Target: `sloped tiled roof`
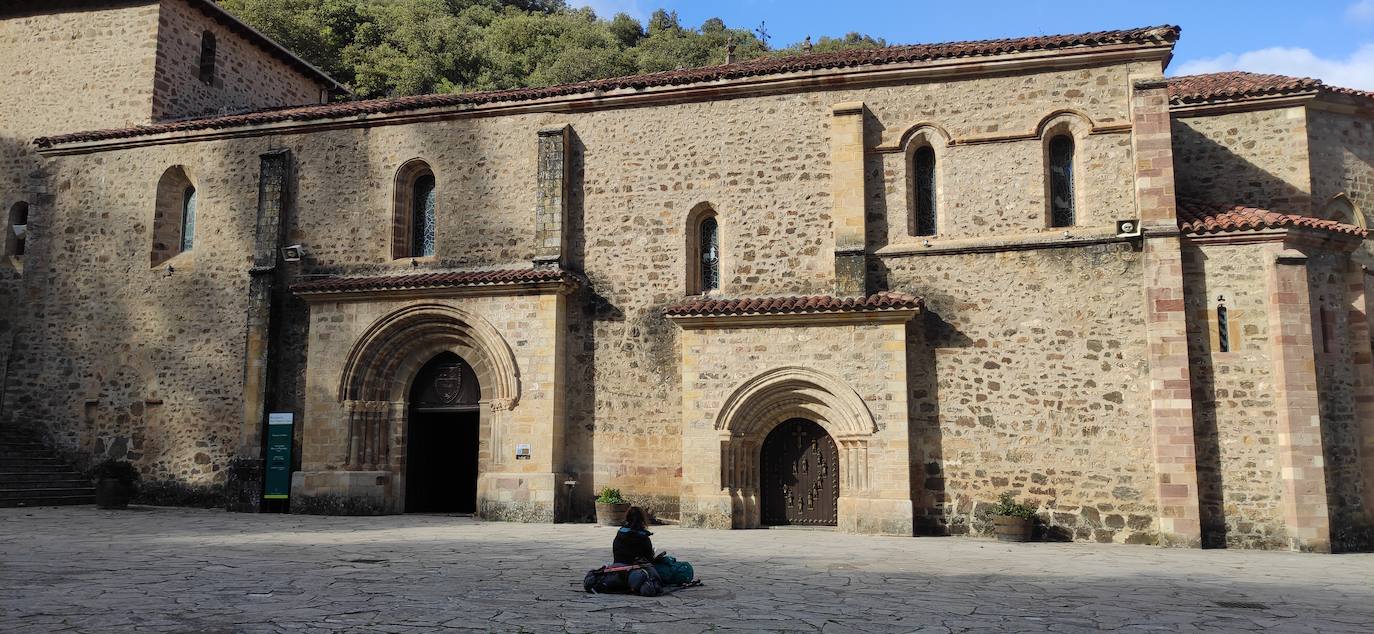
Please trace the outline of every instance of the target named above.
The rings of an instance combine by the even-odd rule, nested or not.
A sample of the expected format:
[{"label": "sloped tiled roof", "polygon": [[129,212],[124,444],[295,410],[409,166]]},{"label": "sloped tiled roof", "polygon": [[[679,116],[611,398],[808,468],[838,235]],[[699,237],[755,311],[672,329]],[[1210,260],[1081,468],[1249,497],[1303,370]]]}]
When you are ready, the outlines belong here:
[{"label": "sloped tiled roof", "polygon": [[797,56],[764,58],[723,65],[685,69],[543,87],[457,94],[439,94],[355,101],[323,105],[276,109],[126,128],[83,132],[36,139],[35,144],[44,148],[59,144],[132,137],[163,133],[225,128],[290,121],[306,121],[400,112],[433,108],[543,99],[575,94],[603,92],[620,89],[642,89],[797,72],[1039,51],[1061,50],[1118,44],[1171,44],[1177,40],[1181,29],[1171,25],[1076,34],[900,46],[872,49],[848,50]]},{"label": "sloped tiled roof", "polygon": [[1326,93],[1346,95],[1359,98],[1374,99],[1374,93],[1328,85],[1317,79],[1271,74],[1262,74],[1238,71],[1223,72],[1175,77],[1168,80],[1171,104],[1191,104],[1250,99],[1262,97],[1312,93]]},{"label": "sloped tiled roof", "polygon": [[695,298],[666,308],[664,314],[669,317],[733,316],[892,311],[920,309],[924,302],[919,298],[901,292],[882,292],[861,298],[842,298],[831,296],[791,296],[760,298],[745,298],[723,299]]},{"label": "sloped tiled roof", "polygon": [[1358,226],[1330,220],[1274,211],[1242,205],[1215,206],[1193,201],[1180,200],[1178,204],[1178,221],[1180,230],[1186,233],[1201,234],[1212,234],[1236,231],[1246,231],[1295,227],[1302,227],[1362,237],[1368,236],[1368,231]]},{"label": "sloped tiled roof", "polygon": [[362,276],[350,277],[346,276],[322,278],[294,284],[290,289],[296,294],[314,294],[387,290],[427,289],[451,287],[512,285],[545,282],[569,281],[573,279],[572,275],[557,269],[530,269],[517,269],[458,272],[434,272],[398,275]]}]

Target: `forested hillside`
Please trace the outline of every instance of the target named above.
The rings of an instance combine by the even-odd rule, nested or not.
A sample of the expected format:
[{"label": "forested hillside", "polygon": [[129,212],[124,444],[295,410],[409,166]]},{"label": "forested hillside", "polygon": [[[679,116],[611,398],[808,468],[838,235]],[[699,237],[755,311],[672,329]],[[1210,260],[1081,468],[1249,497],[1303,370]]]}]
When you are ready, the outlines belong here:
[{"label": "forested hillside", "polygon": [[[735,42],[735,60],[801,53],[807,46],[799,42],[780,48],[772,45],[763,27],[735,28],[714,17],[697,26],[681,24],[675,12],[656,11],[646,25],[624,13],[605,19],[587,8],[570,8],[564,0],[220,0],[220,5],[350,86],[356,98],[528,87],[724,63],[729,42]],[[810,49],[816,51],[883,46],[884,41],[855,33],[840,38],[820,37]]]}]

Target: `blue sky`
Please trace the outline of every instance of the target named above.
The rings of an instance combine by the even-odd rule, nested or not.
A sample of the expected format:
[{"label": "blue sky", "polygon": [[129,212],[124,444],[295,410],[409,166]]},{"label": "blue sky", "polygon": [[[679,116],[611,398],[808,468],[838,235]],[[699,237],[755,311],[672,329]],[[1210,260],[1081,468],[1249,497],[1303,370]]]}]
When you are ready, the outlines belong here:
[{"label": "blue sky", "polygon": [[1171,23],[1184,27],[1169,75],[1234,69],[1316,77],[1335,85],[1374,90],[1374,0],[1187,0],[1020,0],[933,2],[924,0],[624,0],[570,0],[573,5],[590,5],[604,18],[622,10],[643,20],[659,6],[677,12],[684,25],[698,25],[709,17],[720,17],[732,26],[752,28],[764,21],[774,45],[785,46],[810,35],[814,37],[857,31],[883,37],[893,44],[982,39],[1039,34],[1070,33]]}]

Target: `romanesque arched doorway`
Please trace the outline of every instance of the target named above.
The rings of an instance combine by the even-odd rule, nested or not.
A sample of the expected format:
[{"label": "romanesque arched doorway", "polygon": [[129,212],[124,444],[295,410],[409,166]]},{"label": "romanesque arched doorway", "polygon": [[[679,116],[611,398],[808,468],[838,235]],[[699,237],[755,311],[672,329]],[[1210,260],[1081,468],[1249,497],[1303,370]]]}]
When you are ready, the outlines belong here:
[{"label": "romanesque arched doorway", "polygon": [[410,388],[406,426],[405,512],[433,512],[474,513],[477,507],[477,490],[481,391],[476,374],[465,360],[452,352],[446,351],[433,357],[419,370]]},{"label": "romanesque arched doorway", "polygon": [[769,433],[762,445],[760,459],[761,524],[773,525],[836,526],[840,481],[839,455],[836,443],[818,423],[803,418],[793,418],[778,425]]}]

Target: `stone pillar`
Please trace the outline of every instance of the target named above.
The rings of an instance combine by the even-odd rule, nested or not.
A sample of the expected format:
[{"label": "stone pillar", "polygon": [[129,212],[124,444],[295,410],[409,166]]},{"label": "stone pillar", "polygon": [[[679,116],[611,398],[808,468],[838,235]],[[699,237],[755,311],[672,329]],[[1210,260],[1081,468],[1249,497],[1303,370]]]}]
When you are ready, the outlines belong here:
[{"label": "stone pillar", "polygon": [[534,262],[535,267],[562,267],[567,245],[566,227],[570,194],[569,173],[571,163],[569,156],[569,125],[542,128],[538,132],[537,183],[536,190],[536,244]]},{"label": "stone pillar", "polygon": [[840,296],[861,296],[866,294],[865,151],[865,106],[863,102],[848,102],[834,105],[832,109],[831,132],[831,158],[832,218],[835,236],[835,293]]},{"label": "stone pillar", "polygon": [[1201,523],[1188,351],[1181,245],[1178,235],[1167,84],[1162,78],[1135,81],[1132,99],[1132,145],[1135,162],[1135,195],[1144,238],[1143,260],[1147,347],[1160,538],[1161,545],[1196,547],[1201,546]]},{"label": "stone pillar", "polygon": [[1269,296],[1267,311],[1273,364],[1274,394],[1277,412],[1277,437],[1284,496],[1283,509],[1290,547],[1295,550],[1330,552],[1330,530],[1322,433],[1306,256],[1298,251],[1285,250],[1276,253],[1268,265],[1267,288]]},{"label": "stone pillar", "polygon": [[1369,312],[1369,300],[1365,278],[1370,274],[1363,266],[1351,261],[1347,275],[1347,296],[1350,308],[1348,321],[1350,333],[1351,357],[1355,377],[1354,390],[1355,414],[1358,422],[1360,443],[1357,449],[1361,476],[1362,505],[1367,525],[1374,525],[1374,352],[1371,345],[1371,335],[1368,318]]},{"label": "stone pillar", "polygon": [[243,399],[244,406],[235,466],[230,469],[226,487],[226,509],[240,512],[257,512],[260,508],[262,490],[263,458],[262,435],[268,401],[268,362],[271,344],[271,320],[273,291],[278,279],[279,251],[284,231],[283,218],[286,210],[291,156],[289,150],[278,150],[261,155],[257,215],[247,314]]}]

